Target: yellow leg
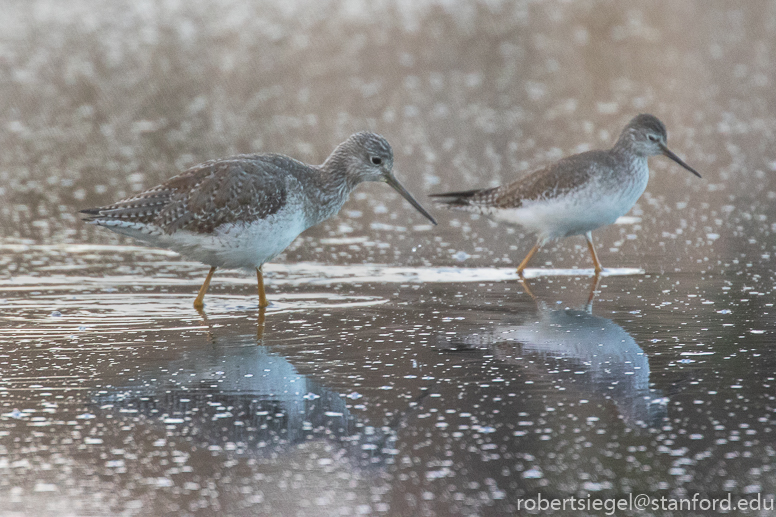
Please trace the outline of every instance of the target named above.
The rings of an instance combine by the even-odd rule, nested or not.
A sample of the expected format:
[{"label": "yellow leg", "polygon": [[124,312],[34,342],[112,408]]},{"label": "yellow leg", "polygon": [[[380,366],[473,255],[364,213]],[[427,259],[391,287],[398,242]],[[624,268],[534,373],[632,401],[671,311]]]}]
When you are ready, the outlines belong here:
[{"label": "yellow leg", "polygon": [[523,275],[523,271],[527,265],[530,260],[540,248],[540,244],[538,242],[529,252],[528,254],[520,264],[517,269],[517,273],[521,278]]},{"label": "yellow leg", "polygon": [[585,236],[593,261],[595,269],[595,274],[598,275],[603,271],[603,267],[599,261],[592,241],[592,236],[591,232],[586,232]]},{"label": "yellow leg", "polygon": [[[264,307],[260,307],[258,316],[257,325],[257,341],[260,342],[263,338],[263,334],[265,326],[265,314],[266,310]],[[261,343],[256,343],[259,344]]]},{"label": "yellow leg", "polygon": [[523,277],[521,275],[520,280],[519,280],[525,291],[532,299],[535,303],[539,304],[539,300],[532,291]]},{"label": "yellow leg", "polygon": [[204,306],[204,302],[203,302],[205,294],[207,291],[211,280],[213,275],[216,270],[216,266],[212,266],[203,284],[200,289],[197,297],[194,302],[194,307],[200,311]]},{"label": "yellow leg", "polygon": [[596,291],[600,282],[600,277],[599,273],[596,273],[593,278],[593,282],[592,282],[590,290],[589,295],[585,308],[588,313],[592,313],[592,304],[596,294]]},{"label": "yellow leg", "polygon": [[264,287],[263,276],[261,268],[257,268],[258,293],[259,297],[259,308],[263,308],[268,307],[269,303],[266,297]]}]

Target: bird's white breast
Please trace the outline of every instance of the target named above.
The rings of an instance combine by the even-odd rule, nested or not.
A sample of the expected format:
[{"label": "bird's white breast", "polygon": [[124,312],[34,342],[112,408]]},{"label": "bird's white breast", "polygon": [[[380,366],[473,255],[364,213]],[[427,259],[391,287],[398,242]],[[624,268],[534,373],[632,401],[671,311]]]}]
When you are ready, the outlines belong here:
[{"label": "bird's white breast", "polygon": [[630,210],[646,188],[648,177],[647,163],[645,159],[632,161],[630,173],[621,175],[617,178],[599,178],[579,188],[555,197],[524,201],[520,207],[492,210],[488,215],[494,220],[509,224],[519,225],[530,231],[537,233],[541,241],[547,241],[568,236],[582,234],[612,223]]}]

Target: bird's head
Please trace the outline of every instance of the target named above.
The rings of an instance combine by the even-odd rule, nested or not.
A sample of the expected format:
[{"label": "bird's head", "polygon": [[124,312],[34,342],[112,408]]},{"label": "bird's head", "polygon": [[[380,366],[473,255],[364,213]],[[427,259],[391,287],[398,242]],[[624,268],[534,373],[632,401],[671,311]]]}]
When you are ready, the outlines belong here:
[{"label": "bird's head", "polygon": [[350,136],[345,142],[338,146],[323,166],[334,173],[344,173],[349,183],[353,185],[366,181],[385,182],[393,188],[406,199],[409,203],[434,224],[437,224],[434,219],[399,182],[393,172],[393,166],[394,158],[391,146],[384,137],[370,132],[360,132]]},{"label": "bird's head", "polygon": [[667,147],[667,132],[664,124],[655,116],[648,114],[640,114],[633,118],[624,129],[616,145],[627,146],[629,150],[639,156],[646,157],[661,155],[665,155],[695,175],[701,178],[700,174],[682,160]]}]

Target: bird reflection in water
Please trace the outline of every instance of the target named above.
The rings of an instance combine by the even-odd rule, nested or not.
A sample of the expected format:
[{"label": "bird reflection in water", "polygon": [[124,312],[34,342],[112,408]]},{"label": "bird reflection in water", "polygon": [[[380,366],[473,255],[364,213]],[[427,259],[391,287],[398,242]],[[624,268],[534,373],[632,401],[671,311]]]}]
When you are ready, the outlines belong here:
[{"label": "bird reflection in water", "polygon": [[[115,387],[96,393],[92,400],[96,406],[120,419],[127,414],[143,416],[148,423],[155,423],[169,435],[192,440],[212,448],[232,443],[233,455],[260,458],[275,458],[294,454],[295,448],[303,443],[324,442],[333,459],[360,468],[381,467],[392,460],[391,451],[395,440],[395,430],[371,426],[359,419],[347,406],[361,396],[355,392],[342,394],[328,388],[309,376],[299,372],[289,360],[262,339],[265,311],[259,310],[258,340],[252,333],[235,335],[228,328],[210,324],[205,313],[200,313],[208,328],[207,343],[184,347],[181,355],[161,365],[152,365],[129,385]],[[160,372],[171,372],[164,377]]]},{"label": "bird reflection in water", "polygon": [[592,305],[600,279],[597,275],[593,280],[587,302],[582,309],[552,310],[535,296],[525,281],[521,280],[524,289],[537,304],[539,319],[515,324],[500,324],[483,333],[466,336],[456,343],[457,348],[486,349],[498,360],[511,364],[523,366],[532,361],[533,369],[538,364],[542,371],[538,375],[546,374],[542,364],[555,371],[553,378],[567,387],[572,383],[574,391],[591,392],[612,400],[628,427],[658,427],[666,414],[666,400],[660,392],[649,388],[650,369],[648,357],[628,332],[610,319],[592,315]]},{"label": "bird reflection in water", "polygon": [[[256,341],[259,345],[263,343],[266,313],[266,307],[259,306],[259,311],[257,317]],[[203,307],[197,307],[196,310],[201,318],[202,318],[203,324],[207,329],[208,340],[214,344],[216,340],[216,335],[212,324],[211,324]]]}]

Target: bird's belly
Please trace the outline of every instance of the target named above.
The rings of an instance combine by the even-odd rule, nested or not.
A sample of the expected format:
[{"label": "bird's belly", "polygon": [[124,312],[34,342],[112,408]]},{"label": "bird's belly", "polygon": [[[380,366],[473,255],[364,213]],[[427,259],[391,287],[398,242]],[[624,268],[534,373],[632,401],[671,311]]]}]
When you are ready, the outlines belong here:
[{"label": "bird's belly", "polygon": [[216,247],[220,247],[217,254],[222,263],[220,267],[235,268],[251,268],[258,267],[274,258],[286,249],[306,227],[301,213],[297,211],[288,211],[284,210],[265,219],[245,224],[238,223],[221,227],[216,238]]},{"label": "bird's belly", "polygon": [[490,215],[494,220],[506,223],[519,225],[530,231],[537,233],[541,240],[547,241],[568,236],[583,234],[605,225],[612,224],[616,219],[629,211],[639,196],[626,196],[625,198],[595,197],[585,199],[584,193],[582,197],[566,197],[550,200],[541,200],[526,202],[519,208],[503,209]]},{"label": "bird's belly", "polygon": [[288,247],[299,234],[306,229],[304,218],[299,211],[289,210],[282,210],[266,218],[253,221],[224,224],[208,235],[187,231],[178,231],[170,235],[157,235],[152,239],[144,238],[149,244],[170,249],[192,259],[221,268],[239,268],[254,269],[273,259]]}]

